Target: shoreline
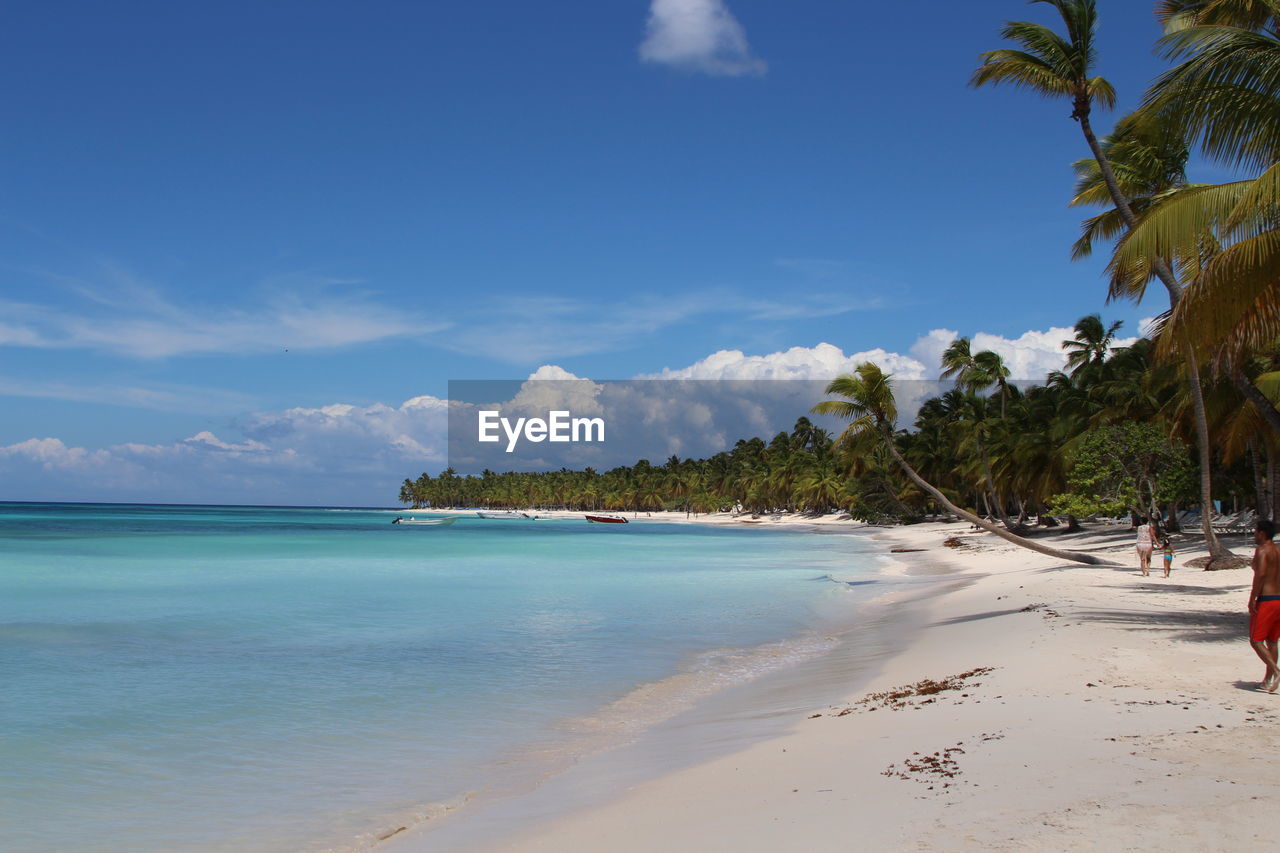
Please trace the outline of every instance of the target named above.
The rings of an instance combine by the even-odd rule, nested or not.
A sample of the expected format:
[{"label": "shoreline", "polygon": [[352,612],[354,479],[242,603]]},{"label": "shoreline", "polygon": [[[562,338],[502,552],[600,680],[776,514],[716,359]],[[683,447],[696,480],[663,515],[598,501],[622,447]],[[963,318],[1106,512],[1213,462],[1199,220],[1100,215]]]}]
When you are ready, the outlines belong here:
[{"label": "shoreline", "polygon": [[[469,849],[524,852],[575,849],[650,850],[661,847],[746,851],[846,850],[852,838],[868,849],[1061,849],[1068,846],[1124,847],[1136,825],[1153,829],[1175,849],[1219,849],[1266,842],[1272,830],[1264,804],[1280,791],[1280,769],[1263,759],[1279,742],[1280,698],[1252,689],[1261,668],[1243,638],[1249,571],[1205,572],[1182,565],[1197,551],[1179,553],[1172,578],[1141,577],[1135,568],[1071,566],[969,530],[967,523],[934,523],[876,530],[876,542],[925,551],[892,555],[905,572],[930,563],[948,565],[963,584],[920,602],[921,629],[834,704],[798,711],[782,732],[724,755],[631,784],[604,802],[552,813],[508,836]],[[1054,537],[1056,542],[1113,552],[1124,563],[1133,552],[1127,530],[1093,530]],[[867,698],[930,679],[938,682],[964,675],[952,689],[891,700]],[[430,850],[433,833],[416,831],[399,835],[385,850]],[[966,542],[960,549],[941,548],[942,539],[957,536]]]},{"label": "shoreline", "polygon": [[[889,551],[893,542],[881,539],[881,529],[830,516],[826,522],[811,526],[803,516],[773,523],[774,531],[785,525],[793,533],[816,532],[854,537],[875,546],[849,556],[870,559],[869,580],[849,579],[837,571],[827,580],[842,585],[882,584],[889,587],[878,595],[852,605],[856,609],[836,618],[820,616],[803,632],[762,647],[734,650],[732,657],[769,654],[771,648],[822,647],[762,673],[739,679],[722,670],[723,662],[709,673],[729,683],[705,691],[621,741],[580,751],[536,780],[469,795],[459,805],[428,820],[393,832],[372,849],[408,853],[418,850],[482,850],[560,817],[598,805],[621,794],[628,786],[677,772],[785,734],[799,709],[839,700],[851,683],[864,683],[904,646],[885,629],[891,623],[924,623],[923,603],[967,582],[958,567],[935,555],[908,563]],[[635,688],[648,701],[666,682],[695,677],[693,670]],[[679,512],[640,518],[651,523],[693,522]],[[709,522],[717,527],[733,521],[722,517]],[[581,519],[580,513],[561,513],[558,518]],[[710,747],[696,738],[715,742]],[[851,569],[850,578],[862,571]]]}]

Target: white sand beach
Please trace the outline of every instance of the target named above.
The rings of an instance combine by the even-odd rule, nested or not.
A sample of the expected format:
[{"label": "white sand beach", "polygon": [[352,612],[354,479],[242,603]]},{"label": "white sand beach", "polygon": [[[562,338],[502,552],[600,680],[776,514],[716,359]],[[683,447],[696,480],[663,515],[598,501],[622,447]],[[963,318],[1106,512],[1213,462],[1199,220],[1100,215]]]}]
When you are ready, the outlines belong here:
[{"label": "white sand beach", "polygon": [[[1280,698],[1255,689],[1263,669],[1245,640],[1249,569],[1208,572],[1183,566],[1195,551],[1179,552],[1171,578],[1138,575],[1128,532],[1113,528],[1052,537],[1055,543],[1112,555],[1123,567],[1072,566],[1013,546],[961,523],[931,523],[880,531],[884,548],[923,549],[895,555],[905,572],[945,561],[967,584],[922,603],[928,618],[903,651],[841,702],[800,712],[787,733],[702,764],[634,785],[609,802],[546,819],[482,849],[498,851],[744,851],[1149,849],[1216,850],[1271,846],[1275,797],[1280,794],[1280,763],[1271,757],[1280,742]],[[430,832],[404,832],[387,847],[398,851],[437,850]],[[1253,553],[1243,537],[1232,542],[1238,554]],[[954,536],[960,547],[943,547]]]}]

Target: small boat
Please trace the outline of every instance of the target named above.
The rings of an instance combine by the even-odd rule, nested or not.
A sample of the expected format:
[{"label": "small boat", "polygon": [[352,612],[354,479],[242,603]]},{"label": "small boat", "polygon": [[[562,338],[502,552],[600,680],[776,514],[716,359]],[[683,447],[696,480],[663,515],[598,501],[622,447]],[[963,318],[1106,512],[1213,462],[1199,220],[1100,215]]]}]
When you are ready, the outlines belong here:
[{"label": "small boat", "polygon": [[614,516],[586,515],[585,517],[588,522],[598,523],[621,524],[629,523],[624,517]]},{"label": "small boat", "polygon": [[440,517],[421,519],[398,517],[392,521],[392,524],[424,526],[444,526],[453,524],[457,519],[456,515],[447,517]]},{"label": "small boat", "polygon": [[512,511],[490,511],[486,512],[477,512],[476,514],[479,518],[494,520],[509,520],[530,519],[534,517],[522,512]]}]

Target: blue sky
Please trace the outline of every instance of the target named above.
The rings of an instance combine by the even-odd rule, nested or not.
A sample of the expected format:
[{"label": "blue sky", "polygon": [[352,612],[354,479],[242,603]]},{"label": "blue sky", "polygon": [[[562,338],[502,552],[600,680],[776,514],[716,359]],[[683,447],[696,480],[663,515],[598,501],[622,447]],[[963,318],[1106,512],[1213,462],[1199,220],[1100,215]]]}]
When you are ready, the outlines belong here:
[{"label": "blue sky", "polygon": [[[996,31],[1010,17],[1053,23],[1051,7],[1004,0],[916,5],[908,18],[885,4],[692,0],[441,3],[405,2],[51,2],[10,7],[0,42],[9,123],[0,140],[0,499],[389,504],[402,477],[442,467],[436,408],[450,379],[523,378],[547,364],[593,380],[658,375],[820,378],[869,351],[906,376],[927,368],[949,332],[978,335],[1034,376],[1056,358],[1056,330],[1095,310],[1135,326],[1162,306],[1105,305],[1100,262],[1071,263],[1067,254],[1082,213],[1068,208],[1072,160],[1088,153],[1066,106],[1013,90],[967,88],[979,52],[1001,46]],[[1129,109],[1164,63],[1150,52],[1159,31],[1148,4],[1101,0],[1100,67]]]}]

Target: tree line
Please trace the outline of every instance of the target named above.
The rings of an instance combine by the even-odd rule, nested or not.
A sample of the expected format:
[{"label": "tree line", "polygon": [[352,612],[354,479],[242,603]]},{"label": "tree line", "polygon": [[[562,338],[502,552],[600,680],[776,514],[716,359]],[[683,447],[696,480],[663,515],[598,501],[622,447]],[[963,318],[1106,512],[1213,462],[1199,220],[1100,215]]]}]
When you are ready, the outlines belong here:
[{"label": "tree line", "polygon": [[[452,469],[402,482],[400,501],[414,506],[636,511],[669,510],[702,513],[738,508],[751,513],[847,511],[856,519],[885,523],[914,520],[940,510],[940,502],[901,471],[891,454],[894,450],[953,503],[1001,521],[1011,531],[1040,516],[1114,515],[1135,512],[1164,515],[1175,524],[1180,510],[1197,504],[1199,479],[1187,387],[1177,366],[1156,361],[1153,342],[1144,338],[1125,348],[1112,346],[1120,324],[1105,326],[1097,314],[1076,323],[1074,336],[1065,342],[1067,367],[1049,374],[1043,384],[1023,389],[1012,381],[1000,355],[990,351],[971,352],[970,340],[958,337],[945,351],[940,368],[955,386],[923,402],[910,429],[891,428],[891,443],[857,428],[837,437],[800,415],[791,431],[738,441],[732,449],[701,460],[672,457],[656,465],[647,460],[605,471],[493,472],[461,476]],[[1207,383],[1208,414],[1220,442],[1215,451],[1214,495],[1228,505],[1273,514],[1280,445],[1229,381]],[[835,406],[822,412],[855,421],[849,410]],[[828,393],[845,394],[837,381]]]}]

